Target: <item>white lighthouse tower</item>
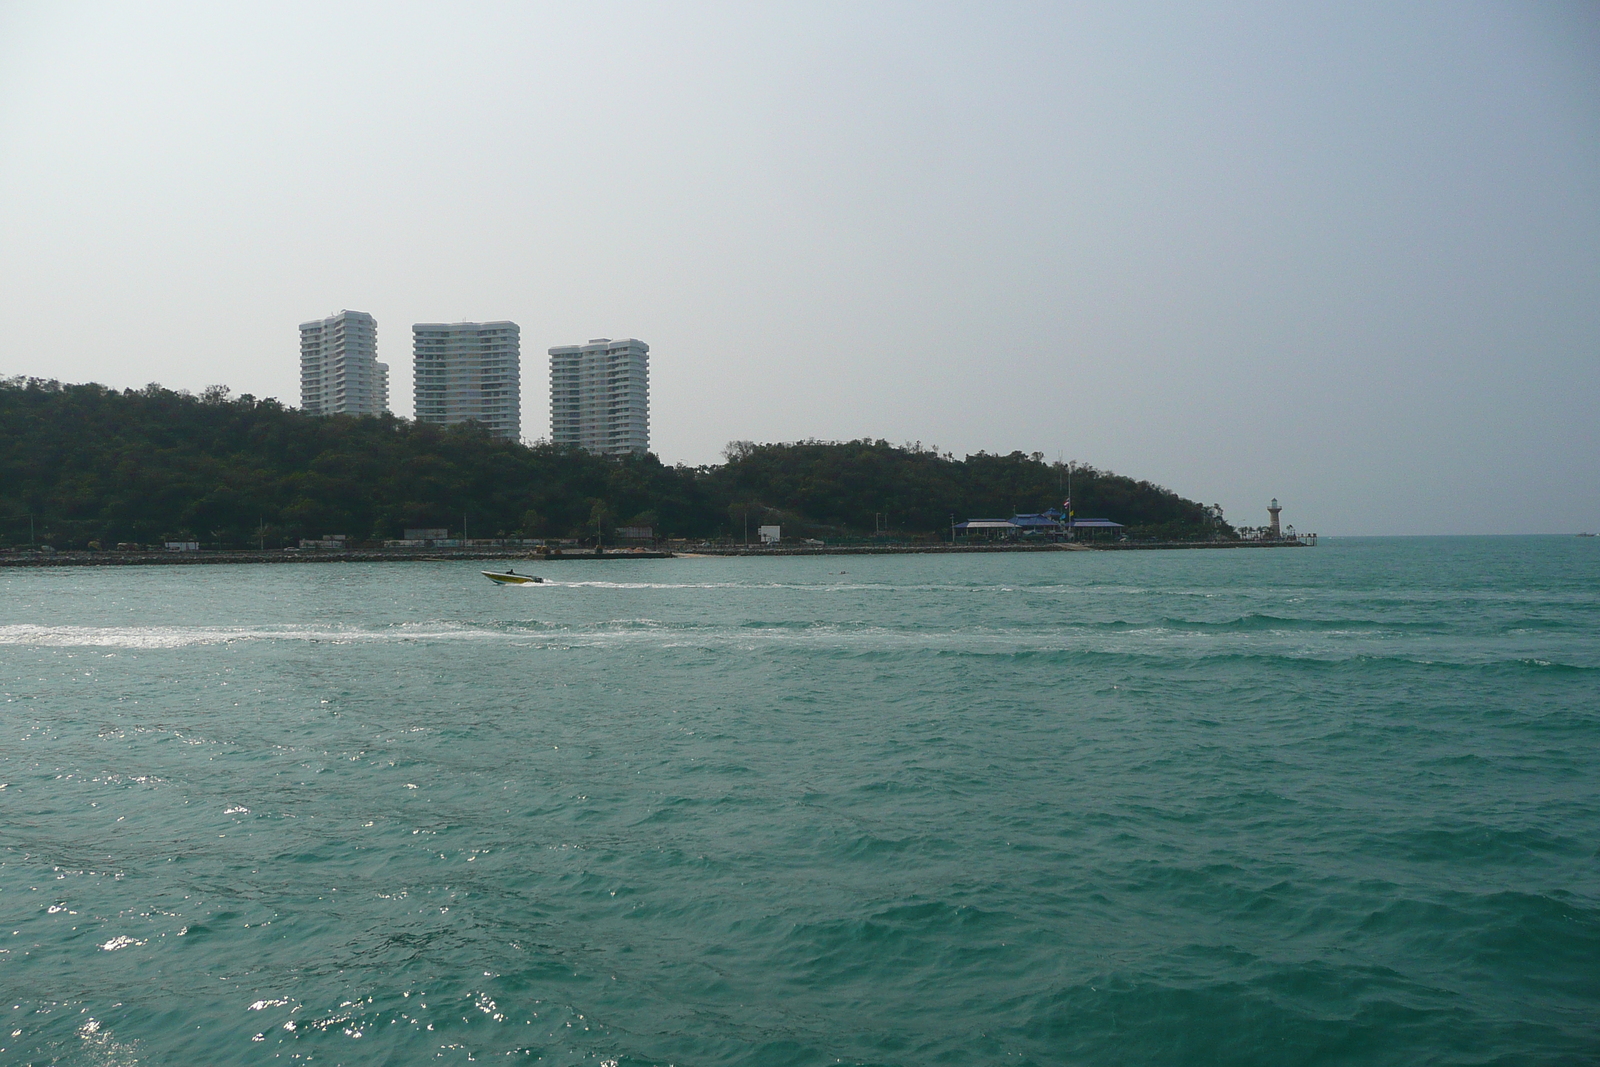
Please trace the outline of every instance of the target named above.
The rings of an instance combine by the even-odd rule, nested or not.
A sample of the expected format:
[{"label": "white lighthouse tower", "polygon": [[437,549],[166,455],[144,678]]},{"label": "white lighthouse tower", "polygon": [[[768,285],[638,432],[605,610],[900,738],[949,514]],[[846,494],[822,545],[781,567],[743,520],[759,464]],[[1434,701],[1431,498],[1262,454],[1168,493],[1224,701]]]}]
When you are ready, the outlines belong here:
[{"label": "white lighthouse tower", "polygon": [[1273,498],[1268,507],[1270,519],[1269,526],[1269,537],[1274,540],[1281,539],[1280,514],[1282,509],[1277,499]]}]

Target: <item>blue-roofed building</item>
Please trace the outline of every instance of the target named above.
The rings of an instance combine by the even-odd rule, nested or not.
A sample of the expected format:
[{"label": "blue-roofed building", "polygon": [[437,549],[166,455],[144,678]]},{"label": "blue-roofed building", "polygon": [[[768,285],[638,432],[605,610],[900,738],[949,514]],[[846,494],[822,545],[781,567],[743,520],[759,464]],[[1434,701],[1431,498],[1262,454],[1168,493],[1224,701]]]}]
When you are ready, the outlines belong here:
[{"label": "blue-roofed building", "polygon": [[1038,532],[1057,532],[1065,529],[1062,516],[1053,509],[1044,513],[1015,515],[1011,518],[1010,522],[1025,531]]},{"label": "blue-roofed building", "polygon": [[1124,530],[1124,525],[1104,518],[1075,518],[1072,523],[1072,529],[1076,537],[1092,537],[1103,534],[1114,538],[1120,535],[1120,531]]},{"label": "blue-roofed building", "polygon": [[998,519],[971,519],[955,525],[954,529],[970,539],[974,537],[981,537],[988,540],[1003,539],[1014,539],[1018,532],[1018,527],[1008,520]]},{"label": "blue-roofed building", "polygon": [[1069,532],[1075,537],[1118,536],[1125,525],[1103,518],[1073,518],[1069,524],[1066,516],[1058,510],[1050,509],[1042,513],[1018,514],[1007,520],[997,519],[973,519],[955,525],[956,531],[969,537],[980,536],[993,540],[999,538],[1010,540],[1026,536],[1065,537]]}]

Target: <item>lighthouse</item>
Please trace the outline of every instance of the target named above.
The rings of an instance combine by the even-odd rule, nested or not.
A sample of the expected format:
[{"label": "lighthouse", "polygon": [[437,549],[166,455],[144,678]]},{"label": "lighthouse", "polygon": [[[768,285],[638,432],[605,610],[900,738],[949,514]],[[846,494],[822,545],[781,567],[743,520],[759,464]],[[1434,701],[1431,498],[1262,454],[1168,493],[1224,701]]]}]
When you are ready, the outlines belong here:
[{"label": "lighthouse", "polygon": [[1276,498],[1272,498],[1268,508],[1270,518],[1269,527],[1269,538],[1276,540],[1281,538],[1280,515],[1282,509]]}]

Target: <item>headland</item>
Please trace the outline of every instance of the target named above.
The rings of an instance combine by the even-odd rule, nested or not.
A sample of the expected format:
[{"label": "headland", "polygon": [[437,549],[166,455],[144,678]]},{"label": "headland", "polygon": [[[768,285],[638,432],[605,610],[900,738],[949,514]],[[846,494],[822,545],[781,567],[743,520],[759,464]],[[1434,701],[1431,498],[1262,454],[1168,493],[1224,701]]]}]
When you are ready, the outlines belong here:
[{"label": "headland", "polygon": [[[666,553],[802,555],[1060,551],[1063,545],[1119,550],[1296,544],[1291,527],[1235,528],[1220,510],[1146,481],[1076,462],[1047,462],[1041,452],[956,456],[919,443],[894,445],[882,440],[731,443],[720,465],[666,465],[652,454],[595,455],[578,448],[501,439],[476,422],[445,427],[389,416],[316,415],[219,388],[198,397],[153,386],[133,391],[28,379],[0,380],[0,565],[27,566],[526,558],[534,547],[549,547],[549,558],[645,558]],[[645,549],[618,555],[614,545]]]}]

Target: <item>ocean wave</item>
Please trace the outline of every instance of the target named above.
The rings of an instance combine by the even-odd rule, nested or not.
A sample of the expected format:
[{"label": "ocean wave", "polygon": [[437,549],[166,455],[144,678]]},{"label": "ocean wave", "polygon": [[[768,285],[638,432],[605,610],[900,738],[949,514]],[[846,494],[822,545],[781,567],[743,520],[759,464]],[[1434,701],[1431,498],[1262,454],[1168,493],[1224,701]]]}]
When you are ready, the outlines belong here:
[{"label": "ocean wave", "polygon": [[[1225,640],[1228,633],[1094,624],[1046,630],[1001,627],[935,630],[797,620],[690,625],[643,617],[575,624],[530,620],[475,622],[433,620],[372,627],[296,625],[269,627],[174,626],[118,627],[0,625],[0,647],[43,649],[88,648],[154,651],[251,643],[329,644],[346,646],[486,642],[549,649],[637,647],[815,653],[867,658],[946,657],[1063,663],[1112,659],[1181,671],[1199,663],[1280,665],[1311,672],[1365,671],[1384,666],[1415,670],[1489,673],[1498,676],[1582,674],[1600,670],[1600,666],[1533,657],[1504,658],[1472,645],[1423,657],[1418,649],[1376,653],[1368,645],[1324,640],[1260,644]],[[1339,630],[1312,631],[1322,640],[1340,637]]]},{"label": "ocean wave", "polygon": [[1080,587],[1059,584],[1031,585],[1024,583],[969,583],[909,584],[885,582],[836,582],[820,581],[799,583],[791,582],[728,581],[722,582],[624,582],[597,580],[565,580],[547,577],[542,583],[505,587],[523,590],[547,590],[551,588],[580,588],[626,590],[730,590],[811,592],[833,594],[844,592],[883,592],[899,594],[927,592],[975,593],[1054,592],[1083,592]]},{"label": "ocean wave", "polygon": [[1452,633],[1455,628],[1436,622],[1412,622],[1359,617],[1317,618],[1280,616],[1263,613],[1250,613],[1230,618],[1211,620],[1164,616],[1148,620],[1118,619],[1077,621],[1076,626],[1085,629],[1117,632],[1234,633],[1312,632],[1329,634],[1430,633]]},{"label": "ocean wave", "polygon": [[1453,660],[1399,654],[1385,655],[1362,652],[1336,653],[1332,650],[1296,647],[1273,650],[1202,647],[1177,648],[1169,644],[1144,648],[1049,644],[1038,644],[1031,647],[926,647],[925,653],[943,657],[1000,657],[1067,664],[1079,659],[1120,660],[1147,668],[1185,670],[1200,662],[1212,665],[1241,664],[1281,665],[1308,672],[1352,672],[1362,675],[1385,667],[1518,676],[1533,673],[1585,673],[1600,671],[1600,667],[1534,659],[1502,659],[1468,654]]},{"label": "ocean wave", "polygon": [[1588,843],[1570,836],[1554,834],[1540,828],[1508,828],[1473,823],[1457,826],[1408,829],[1373,835],[1366,848],[1414,862],[1480,865],[1489,864],[1522,866],[1547,856],[1585,856],[1593,849]]},{"label": "ocean wave", "polygon": [[324,644],[349,646],[486,642],[540,649],[636,647],[837,655],[847,657],[948,657],[1070,663],[1081,657],[1113,657],[1162,669],[1186,670],[1198,663],[1280,664],[1301,671],[1345,671],[1391,666],[1411,670],[1480,672],[1502,677],[1581,675],[1600,670],[1600,664],[1581,662],[1583,655],[1517,656],[1482,639],[1416,643],[1381,630],[1347,629],[1349,622],[1283,626],[1280,617],[1257,614],[1211,624],[1165,619],[1143,624],[1125,620],[1024,623],[928,627],[906,619],[897,625],[810,619],[749,619],[694,623],[642,615],[589,621],[436,619],[364,626],[303,623],[271,626],[103,626],[16,624],[0,625],[0,648],[56,649],[83,648],[154,651],[253,643]]},{"label": "ocean wave", "polygon": [[1449,628],[1436,622],[1413,622],[1353,617],[1325,618],[1290,617],[1259,613],[1250,613],[1236,618],[1212,622],[1203,620],[1162,619],[1161,624],[1172,628],[1206,631],[1249,633],[1280,631],[1359,632],[1406,631],[1448,632]]},{"label": "ocean wave", "polygon": [[0,645],[39,648],[63,648],[84,647],[157,650],[252,641],[283,641],[344,644],[385,642],[399,640],[458,640],[495,636],[492,630],[443,624],[420,626],[410,624],[384,629],[315,626],[245,627],[204,626],[47,626],[31,624],[0,625]]}]

